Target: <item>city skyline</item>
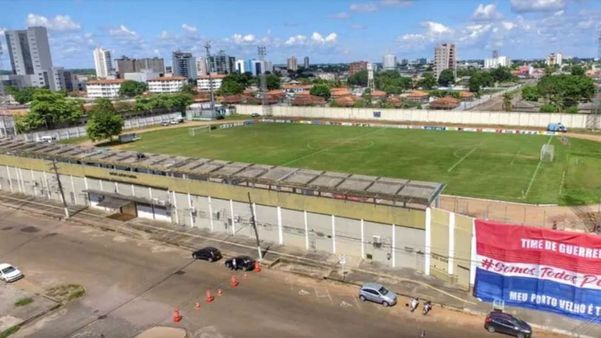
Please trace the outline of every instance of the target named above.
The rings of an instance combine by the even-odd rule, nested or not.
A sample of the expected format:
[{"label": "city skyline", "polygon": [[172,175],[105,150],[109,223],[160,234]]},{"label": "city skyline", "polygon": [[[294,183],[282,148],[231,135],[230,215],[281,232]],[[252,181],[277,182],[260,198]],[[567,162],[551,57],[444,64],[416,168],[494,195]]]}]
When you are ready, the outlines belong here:
[{"label": "city skyline", "polygon": [[[63,1],[44,2],[32,1],[2,2],[3,10],[0,14],[0,32],[32,26],[47,26],[54,64],[70,68],[94,68],[93,50],[99,47],[108,49],[115,59],[123,55],[131,57],[163,57],[167,62],[175,50],[189,51],[196,57],[204,56],[203,44],[208,40],[212,41],[214,53],[221,49],[238,58],[257,58],[257,45],[266,45],[268,59],[283,65],[290,56],[301,59],[308,55],[313,63],[349,62],[359,60],[381,62],[383,54],[393,54],[398,59],[433,58],[435,44],[443,42],[455,43],[459,60],[488,58],[494,49],[514,59],[527,58],[543,58],[551,52],[561,52],[564,56],[594,57],[597,53],[597,24],[601,19],[601,4],[592,1],[554,0],[462,1],[458,2],[401,0],[350,1],[322,2],[311,0],[300,2],[255,1],[251,3],[235,0],[223,2],[196,2],[174,1],[165,6],[159,1],[146,2],[147,7],[136,1],[123,1],[107,6],[107,2]],[[8,54],[3,53],[2,69],[11,69]],[[186,11],[168,11],[176,7],[186,7]],[[6,51],[6,40],[1,37],[2,48]]]}]

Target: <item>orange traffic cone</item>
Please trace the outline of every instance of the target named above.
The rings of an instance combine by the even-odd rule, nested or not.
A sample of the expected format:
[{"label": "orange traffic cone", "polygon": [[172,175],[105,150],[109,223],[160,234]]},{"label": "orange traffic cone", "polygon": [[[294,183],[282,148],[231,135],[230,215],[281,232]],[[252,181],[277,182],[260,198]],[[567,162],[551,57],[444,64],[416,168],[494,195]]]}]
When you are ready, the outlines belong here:
[{"label": "orange traffic cone", "polygon": [[261,271],[261,267],[259,262],[257,261],[255,261],[254,272],[259,272]]},{"label": "orange traffic cone", "polygon": [[183,317],[180,313],[178,309],[174,309],[172,317],[172,321],[175,323],[177,323],[181,321]]},{"label": "orange traffic cone", "polygon": [[209,303],[213,301],[214,300],[214,296],[211,295],[211,293],[210,289],[207,289],[206,292],[206,302]]},{"label": "orange traffic cone", "polygon": [[196,302],[195,304],[195,308],[196,310],[200,310],[201,307],[200,302]]},{"label": "orange traffic cone", "polygon": [[223,295],[223,291],[220,287],[218,290],[218,295],[221,296]]},{"label": "orange traffic cone", "polygon": [[239,282],[235,276],[232,276],[231,279],[231,287],[234,288],[238,286],[239,284]]}]

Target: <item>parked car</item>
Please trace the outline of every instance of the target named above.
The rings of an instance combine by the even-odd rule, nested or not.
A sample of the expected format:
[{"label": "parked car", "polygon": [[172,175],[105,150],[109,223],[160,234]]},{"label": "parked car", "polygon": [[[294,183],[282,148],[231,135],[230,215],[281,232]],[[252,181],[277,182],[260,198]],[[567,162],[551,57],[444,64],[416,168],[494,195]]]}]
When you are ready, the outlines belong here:
[{"label": "parked car", "polygon": [[229,268],[231,270],[242,270],[249,271],[253,270],[255,264],[255,260],[252,258],[248,256],[238,256],[233,258],[232,258],[225,261],[225,266]]},{"label": "parked car", "polygon": [[222,258],[222,254],[221,253],[217,248],[211,247],[206,247],[201,249],[200,249],[192,253],[192,257],[195,259],[204,260],[211,262],[216,261]]},{"label": "parked car", "polygon": [[159,124],[162,126],[168,126],[170,125],[170,121],[168,120],[164,120]]},{"label": "parked car", "polygon": [[359,298],[363,301],[368,300],[374,302],[379,303],[387,307],[395,305],[397,302],[397,295],[382,285],[375,283],[366,283],[362,285],[359,291]]},{"label": "parked car", "polygon": [[492,333],[496,332],[503,333],[514,336],[520,338],[530,338],[532,335],[532,330],[529,324],[526,323],[526,322],[515,317],[510,314],[499,311],[493,311],[486,317],[484,327],[488,332]]},{"label": "parked car", "polygon": [[558,132],[563,132],[563,133],[567,132],[567,127],[565,127],[562,123],[558,122],[559,123],[549,123],[547,127],[547,131]]},{"label": "parked car", "polygon": [[251,117],[258,117],[261,115],[259,113],[255,112],[254,111],[251,115]]},{"label": "parked car", "polygon": [[0,263],[0,279],[5,281],[6,282],[13,282],[23,277],[23,276],[22,272],[15,267],[9,264],[5,263]]}]

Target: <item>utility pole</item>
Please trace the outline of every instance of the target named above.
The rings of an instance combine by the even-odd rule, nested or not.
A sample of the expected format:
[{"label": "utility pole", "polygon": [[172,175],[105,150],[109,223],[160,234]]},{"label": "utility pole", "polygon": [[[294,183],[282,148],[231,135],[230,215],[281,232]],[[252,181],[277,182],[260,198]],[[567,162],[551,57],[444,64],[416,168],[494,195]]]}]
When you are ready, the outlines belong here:
[{"label": "utility pole", "polygon": [[262,256],[262,252],[261,250],[259,237],[255,219],[256,219],[255,216],[253,204],[251,198],[250,192],[248,192],[248,197],[249,205],[251,213],[251,224],[253,228],[255,234],[258,253],[259,261],[262,261],[263,257]]},{"label": "utility pole", "polygon": [[64,192],[58,171],[58,169],[56,163],[56,159],[52,159],[52,168],[55,174],[59,190],[63,204],[65,215],[65,219],[68,219],[70,216],[66,201],[64,194]]},{"label": "utility pole", "polygon": [[210,102],[210,106],[211,114],[214,115],[215,107],[214,95],[214,91],[212,77],[211,57],[210,50],[211,46],[210,41],[207,41],[204,47],[206,51],[207,67],[208,76],[209,82],[210,97],[211,101]]}]

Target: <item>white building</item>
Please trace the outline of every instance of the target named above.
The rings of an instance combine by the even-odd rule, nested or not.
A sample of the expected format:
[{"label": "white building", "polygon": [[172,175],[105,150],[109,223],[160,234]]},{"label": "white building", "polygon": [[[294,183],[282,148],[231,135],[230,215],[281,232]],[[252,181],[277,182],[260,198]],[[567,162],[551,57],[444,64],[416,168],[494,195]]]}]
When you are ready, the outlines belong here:
[{"label": "white building", "polygon": [[197,76],[203,76],[208,74],[208,68],[206,59],[202,57],[198,57],[197,59],[196,57],[196,62]]},{"label": "white building", "polygon": [[197,87],[199,91],[209,91],[211,88],[211,81],[212,83],[213,90],[217,90],[221,87],[222,81],[225,76],[226,75],[220,74],[212,74],[210,77],[207,75],[199,77],[197,81]]},{"label": "white building", "polygon": [[506,56],[498,56],[494,58],[488,58],[484,60],[484,68],[488,69],[502,67],[509,67],[511,64],[511,60]]},{"label": "white building", "polygon": [[148,88],[149,92],[154,93],[169,93],[180,92],[183,86],[187,83],[187,79],[184,77],[161,77],[148,80]]},{"label": "white building", "polygon": [[297,58],[294,56],[293,56],[287,59],[287,69],[291,71],[297,71],[298,69]]},{"label": "white building", "polygon": [[383,56],[383,70],[386,71],[390,70],[394,70],[396,69],[397,61],[396,56],[391,54],[387,54]]},{"label": "white building", "polygon": [[127,80],[131,80],[139,82],[147,82],[151,79],[159,78],[161,75],[160,73],[154,72],[150,69],[145,69],[145,70],[138,72],[131,72],[123,73],[123,79]]},{"label": "white building", "polygon": [[248,69],[248,63],[246,60],[242,59],[237,59],[235,63],[235,65],[236,71],[242,74],[243,74],[251,71]]},{"label": "white building", "polygon": [[121,85],[125,80],[121,79],[108,80],[98,80],[88,81],[86,85],[87,97],[92,98],[114,98],[119,97],[119,92]]},{"label": "white building", "polygon": [[552,53],[547,57],[546,62],[546,64],[550,66],[556,65],[561,66],[563,61],[563,55],[560,53]]},{"label": "white building", "polygon": [[105,49],[100,48],[96,48],[93,52],[96,72],[96,76],[99,78],[106,78],[113,73],[112,61],[110,51]]}]

